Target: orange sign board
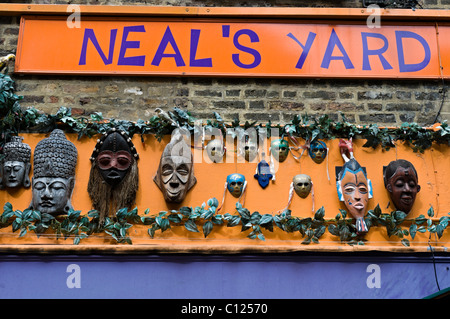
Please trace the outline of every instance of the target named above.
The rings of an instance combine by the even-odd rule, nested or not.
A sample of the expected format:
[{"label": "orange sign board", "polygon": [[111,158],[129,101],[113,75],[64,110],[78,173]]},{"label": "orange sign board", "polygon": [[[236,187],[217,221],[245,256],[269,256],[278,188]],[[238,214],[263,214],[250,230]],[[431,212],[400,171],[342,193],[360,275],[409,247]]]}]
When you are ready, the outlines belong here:
[{"label": "orange sign board", "polygon": [[110,75],[169,75],[214,76],[370,78],[436,78],[447,77],[445,66],[450,63],[450,55],[445,44],[438,41],[450,31],[449,26],[438,26],[434,24],[384,24],[379,28],[370,28],[363,22],[340,22],[336,24],[313,21],[269,20],[247,20],[211,18],[207,19],[183,18],[185,19],[81,17],[79,28],[69,24],[65,17],[23,16],[21,22],[15,72],[20,73]]}]

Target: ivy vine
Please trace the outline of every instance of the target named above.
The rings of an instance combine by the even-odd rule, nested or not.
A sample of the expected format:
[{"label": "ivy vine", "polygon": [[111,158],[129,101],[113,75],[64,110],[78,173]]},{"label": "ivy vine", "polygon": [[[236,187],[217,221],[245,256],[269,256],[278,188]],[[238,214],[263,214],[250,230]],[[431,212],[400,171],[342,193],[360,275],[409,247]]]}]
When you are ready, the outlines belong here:
[{"label": "ivy vine", "polygon": [[[326,231],[339,238],[341,242],[351,245],[364,245],[365,240],[363,236],[357,233],[353,218],[348,218],[346,210],[341,210],[334,219],[324,219],[325,211],[324,207],[319,208],[312,217],[303,218],[291,215],[290,209],[276,214],[252,212],[237,202],[235,214],[228,213],[222,214],[217,213],[218,201],[215,197],[200,206],[192,207],[185,206],[178,210],[162,211],[156,214],[150,215],[149,208],[145,210],[144,215],[139,215],[137,207],[131,210],[124,208],[117,211],[114,217],[107,217],[103,223],[99,223],[99,213],[93,209],[83,216],[80,211],[70,210],[66,216],[54,216],[31,209],[27,209],[23,211],[13,209],[11,203],[6,203],[0,216],[0,228],[12,226],[12,232],[19,232],[19,238],[31,231],[35,232],[37,236],[53,231],[56,239],[63,238],[72,238],[75,245],[79,244],[81,240],[93,234],[103,233],[112,237],[117,243],[133,244],[128,231],[134,225],[147,225],[149,238],[155,238],[157,231],[165,232],[173,227],[183,227],[190,232],[202,233],[205,238],[209,236],[216,226],[241,227],[241,232],[247,232],[247,238],[265,240],[265,231],[272,232],[277,228],[288,233],[299,233],[303,239],[302,244],[317,244]],[[435,234],[440,239],[449,225],[450,213],[442,217],[438,220],[434,220],[434,211],[432,207],[427,211],[427,216],[422,214],[414,219],[407,219],[405,213],[400,211],[394,211],[388,214],[382,213],[378,204],[374,209],[367,212],[365,219],[368,226],[380,226],[385,228],[389,237],[394,236],[398,237],[404,246],[410,246],[409,236],[413,241],[418,232],[423,233]],[[406,223],[409,227],[403,228]]]}]

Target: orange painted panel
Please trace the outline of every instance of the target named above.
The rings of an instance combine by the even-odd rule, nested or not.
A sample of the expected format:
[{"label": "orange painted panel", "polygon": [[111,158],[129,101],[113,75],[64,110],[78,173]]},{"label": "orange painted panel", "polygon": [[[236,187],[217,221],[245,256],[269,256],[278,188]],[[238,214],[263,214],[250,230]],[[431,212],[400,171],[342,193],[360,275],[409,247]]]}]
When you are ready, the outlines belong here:
[{"label": "orange painted panel", "polygon": [[[262,214],[276,214],[285,208],[288,202],[289,188],[292,179],[296,174],[303,173],[310,175],[314,184],[314,199],[311,195],[303,199],[294,194],[290,207],[293,216],[304,218],[313,216],[312,205],[316,210],[323,206],[325,210],[325,219],[333,219],[345,206],[339,202],[335,186],[334,168],[343,164],[338,145],[338,140],[325,141],[330,150],[328,160],[316,165],[306,153],[297,161],[291,153],[286,161],[277,165],[276,180],[271,182],[267,188],[262,190],[254,176],[257,163],[231,161],[227,160],[223,163],[207,163],[206,155],[193,165],[197,183],[189,192],[182,204],[169,206],[164,200],[161,192],[153,181],[163,149],[169,141],[168,137],[159,142],[152,136],[145,136],[143,144],[138,136],[134,136],[133,141],[140,156],[138,164],[139,172],[139,189],[136,200],[139,215],[144,216],[145,209],[150,208],[150,215],[186,206],[193,207],[200,206],[210,198],[215,197],[221,202],[224,194],[224,185],[227,175],[236,172],[244,174],[248,182],[244,205],[251,212],[257,211]],[[219,226],[214,228],[210,235],[206,238],[200,233],[189,232],[182,226],[175,226],[165,232],[157,231],[153,239],[147,234],[148,226],[135,224],[129,231],[133,244],[120,249],[136,250],[159,247],[167,251],[173,250],[228,251],[246,249],[259,249],[265,251],[306,250],[342,251],[349,250],[383,250],[426,251],[430,239],[434,247],[445,249],[449,248],[450,232],[448,227],[445,231],[443,237],[439,240],[433,236],[429,238],[429,233],[417,233],[416,238],[411,241],[411,248],[403,247],[398,237],[388,237],[384,226],[372,227],[366,236],[367,242],[363,247],[354,247],[341,243],[338,237],[332,235],[327,231],[319,240],[319,244],[301,245],[303,239],[300,233],[287,233],[274,226],[274,232],[263,230],[266,240],[248,239],[249,230],[241,232],[241,226],[233,227]],[[373,209],[378,203],[384,213],[390,213],[388,195],[383,183],[382,166],[396,159],[406,159],[413,163],[418,172],[421,190],[418,194],[413,208],[408,217],[412,219],[426,214],[431,205],[435,209],[435,221],[450,212],[450,173],[449,169],[450,147],[436,145],[422,154],[413,152],[409,147],[399,143],[396,148],[386,152],[379,149],[363,148],[364,140],[354,140],[354,155],[361,165],[367,168],[368,177],[372,180],[374,197],[369,200],[369,209]],[[86,214],[92,207],[87,188],[91,164],[89,159],[96,142],[96,138],[77,140],[76,134],[66,134],[78,149],[78,159],[75,188],[72,199],[73,208]],[[0,250],[9,245],[45,245],[63,245],[71,245],[73,240],[55,239],[51,231],[38,238],[32,231],[21,237],[9,227],[0,229]],[[8,189],[0,191],[0,208],[8,201],[15,210],[25,210],[31,202],[31,189],[23,189],[13,190]],[[110,247],[116,243],[112,238],[104,234],[99,234],[81,240],[80,249],[92,247]],[[235,214],[235,204],[237,200],[227,192],[224,199],[224,205],[219,214]],[[23,134],[25,143],[29,144],[33,150],[38,142],[46,136],[43,134]],[[405,228],[410,226],[405,222]]]},{"label": "orange painted panel", "polygon": [[[441,78],[440,60],[447,61],[448,50],[439,50],[436,25],[423,23],[419,25],[383,23],[381,28],[368,28],[364,22],[339,22],[335,24],[329,22],[282,20],[264,20],[171,18],[114,18],[81,16],[80,27],[70,28],[65,17],[24,16],[21,21],[15,73],[142,75],[236,76],[367,78]],[[449,32],[446,26],[441,26],[439,30],[444,35]]]}]

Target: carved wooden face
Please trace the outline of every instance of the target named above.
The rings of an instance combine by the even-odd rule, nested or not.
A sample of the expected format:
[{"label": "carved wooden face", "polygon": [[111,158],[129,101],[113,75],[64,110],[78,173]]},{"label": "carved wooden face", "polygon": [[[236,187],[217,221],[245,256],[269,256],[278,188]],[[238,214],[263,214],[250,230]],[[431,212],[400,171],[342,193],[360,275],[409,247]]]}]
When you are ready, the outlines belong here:
[{"label": "carved wooden face", "polygon": [[25,187],[30,187],[30,180],[28,176],[31,167],[31,163],[25,163],[21,161],[6,161],[3,165],[3,183],[6,187],[11,188],[16,188],[22,185]]},{"label": "carved wooden face", "polygon": [[244,185],[245,183],[245,178],[242,174],[234,173],[236,174],[232,174],[227,177],[227,188],[228,190],[232,195],[233,196],[237,198],[242,194]]},{"label": "carved wooden face", "polygon": [[420,191],[420,185],[418,185],[418,179],[416,174],[412,168],[398,167],[393,176],[388,179],[386,187],[390,195],[390,197],[396,209],[400,210],[406,213],[410,212],[415,201],[417,193]]},{"label": "carved wooden face", "polygon": [[351,215],[355,218],[364,217],[367,208],[369,197],[369,186],[368,181],[362,169],[355,171],[345,169],[342,179],[340,181],[341,192],[344,203],[348,210]]},{"label": "carved wooden face", "polygon": [[33,178],[32,195],[32,208],[39,211],[42,213],[47,213],[53,215],[66,214],[71,207],[70,200],[74,185],[74,181],[73,178],[45,177],[41,177],[37,178]]},{"label": "carved wooden face", "polygon": [[311,176],[304,174],[300,174],[293,177],[293,186],[296,193],[296,194],[302,198],[306,198],[309,194],[311,192],[312,186]]},{"label": "carved wooden face", "polygon": [[289,153],[289,144],[286,140],[282,139],[277,139],[279,140],[274,140],[271,144],[270,150],[275,159],[276,159],[280,162],[282,162],[286,160]]}]

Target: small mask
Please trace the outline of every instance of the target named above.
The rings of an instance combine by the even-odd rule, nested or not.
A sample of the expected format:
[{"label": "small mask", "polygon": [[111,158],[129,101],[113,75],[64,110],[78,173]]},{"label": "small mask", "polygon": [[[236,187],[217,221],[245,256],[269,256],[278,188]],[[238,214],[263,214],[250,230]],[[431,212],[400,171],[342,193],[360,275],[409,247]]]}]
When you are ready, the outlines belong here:
[{"label": "small mask", "polygon": [[321,141],[316,140],[312,142],[311,143],[309,149],[309,154],[313,161],[318,164],[322,163],[325,159],[327,155],[327,147],[325,143]]},{"label": "small mask", "polygon": [[206,146],[206,151],[209,158],[212,162],[216,163],[220,163],[223,161],[223,157],[225,153],[224,145],[222,140],[217,138],[208,142]]},{"label": "small mask", "polygon": [[257,157],[258,153],[258,147],[257,142],[255,139],[251,138],[246,138],[244,144],[244,157],[246,161],[251,162]]},{"label": "small mask", "polygon": [[259,185],[263,188],[267,187],[273,175],[272,175],[270,170],[270,166],[265,160],[261,160],[261,161],[257,166],[257,170],[255,175],[254,176],[258,181]]},{"label": "small mask", "polygon": [[3,150],[5,156],[0,171],[2,171],[0,182],[0,188],[6,187],[9,188],[17,188],[21,186],[29,188],[31,184],[29,176],[31,166],[30,162],[31,154],[31,149],[29,145],[22,142],[23,138],[18,136],[13,136],[10,142],[6,143]]},{"label": "small mask", "polygon": [[408,161],[400,159],[395,161],[390,162],[388,166],[383,167],[384,184],[389,193],[390,198],[396,209],[400,210],[407,214],[411,211],[417,194],[420,190],[420,186],[418,183],[418,175],[416,170],[412,164]]},{"label": "small mask", "polygon": [[356,224],[358,233],[364,233],[368,231],[368,228],[364,220],[364,218],[367,208],[369,199],[372,198],[372,186],[371,181],[367,178],[367,174],[365,168],[361,167],[359,163],[354,159],[351,159],[341,167],[336,167],[336,185],[340,202],[343,201],[349,212],[357,221]]},{"label": "small mask", "polygon": [[278,139],[271,142],[271,146],[270,149],[272,156],[280,162],[284,162],[287,158],[289,153],[289,142],[283,139]]},{"label": "small mask", "polygon": [[194,175],[193,162],[193,156],[191,151],[179,129],[176,129],[173,134],[171,140],[165,148],[161,157],[159,167],[154,180],[157,185],[163,193],[165,201],[169,203],[179,203],[183,201],[187,193],[196,183],[196,179]]},{"label": "small mask", "polygon": [[239,198],[243,192],[243,190],[245,183],[245,179],[244,175],[236,173],[232,174],[227,176],[227,188],[231,195],[237,198]]},{"label": "small mask", "polygon": [[312,184],[311,177],[308,175],[304,174],[300,174],[295,176],[294,175],[293,182],[294,189],[298,196],[302,198],[306,198],[309,194],[311,192]]}]

